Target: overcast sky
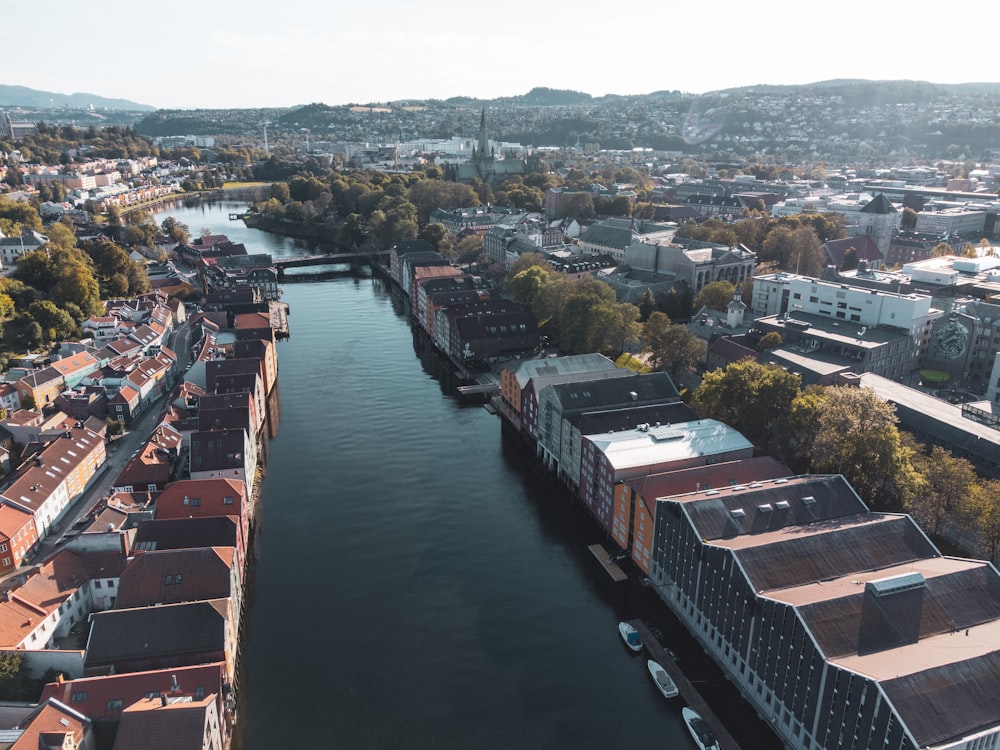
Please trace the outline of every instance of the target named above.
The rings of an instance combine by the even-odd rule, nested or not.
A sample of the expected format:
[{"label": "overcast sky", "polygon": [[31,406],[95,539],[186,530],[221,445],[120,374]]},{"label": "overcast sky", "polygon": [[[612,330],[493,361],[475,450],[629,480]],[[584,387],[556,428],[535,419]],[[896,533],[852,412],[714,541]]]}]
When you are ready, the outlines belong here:
[{"label": "overcast sky", "polygon": [[370,0],[173,0],[167,4],[131,0],[3,2],[6,53],[2,83],[67,94],[79,92],[130,100],[160,108],[223,108],[280,107],[319,102],[331,105],[456,96],[497,97],[523,94],[537,86],[576,90],[596,96],[674,90],[697,93],[744,85],[808,83],[836,78],[902,79],[949,83],[989,80],[990,41],[974,41],[975,20],[963,14],[960,34],[943,28],[942,8],[932,12],[918,6],[865,0],[840,0],[835,3],[770,2],[637,0],[619,3],[554,0],[508,0],[501,2]]}]

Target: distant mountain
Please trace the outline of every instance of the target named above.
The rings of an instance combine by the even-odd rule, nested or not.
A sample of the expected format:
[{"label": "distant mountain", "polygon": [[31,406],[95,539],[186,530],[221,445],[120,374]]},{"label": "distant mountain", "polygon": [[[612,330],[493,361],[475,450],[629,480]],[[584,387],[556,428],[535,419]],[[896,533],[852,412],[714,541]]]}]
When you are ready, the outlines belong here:
[{"label": "distant mountain", "polygon": [[99,110],[139,111],[155,111],[156,107],[137,103],[129,100],[108,98],[86,93],[62,94],[37,90],[21,86],[0,84],[0,107],[9,107],[14,106],[34,108],[65,108],[83,110],[92,108]]}]

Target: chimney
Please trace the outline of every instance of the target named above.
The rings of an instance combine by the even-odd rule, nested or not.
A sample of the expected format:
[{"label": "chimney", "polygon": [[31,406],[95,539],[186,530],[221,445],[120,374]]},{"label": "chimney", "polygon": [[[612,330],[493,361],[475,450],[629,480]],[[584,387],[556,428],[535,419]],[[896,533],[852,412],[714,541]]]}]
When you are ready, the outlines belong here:
[{"label": "chimney", "polygon": [[160,697],[161,706],[163,707],[167,706],[168,701],[167,700],[167,694],[161,692]]}]

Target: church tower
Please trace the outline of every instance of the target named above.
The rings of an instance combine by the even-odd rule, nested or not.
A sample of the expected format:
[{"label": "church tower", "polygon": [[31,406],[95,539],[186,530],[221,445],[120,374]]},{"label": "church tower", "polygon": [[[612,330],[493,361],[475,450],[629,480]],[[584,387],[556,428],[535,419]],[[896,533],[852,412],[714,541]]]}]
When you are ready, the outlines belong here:
[{"label": "church tower", "polygon": [[858,227],[858,233],[869,236],[878,247],[884,257],[887,252],[894,233],[899,225],[900,215],[883,193],[879,193],[872,201],[863,206],[859,214]]},{"label": "church tower", "polygon": [[731,329],[736,329],[743,325],[745,316],[746,306],[742,301],[742,293],[741,288],[738,284],[735,288],[733,300],[727,306],[727,327]]}]

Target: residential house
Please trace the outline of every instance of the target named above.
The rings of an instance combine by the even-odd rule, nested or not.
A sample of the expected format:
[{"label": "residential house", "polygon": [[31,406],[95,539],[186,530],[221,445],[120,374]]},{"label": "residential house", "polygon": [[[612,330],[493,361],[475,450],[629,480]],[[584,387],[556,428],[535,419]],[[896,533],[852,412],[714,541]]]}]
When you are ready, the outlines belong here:
[{"label": "residential house", "polygon": [[92,676],[142,671],[225,661],[227,680],[232,684],[235,678],[237,634],[233,626],[231,605],[228,599],[209,600],[148,607],[109,610],[96,613],[91,618],[91,629],[84,657],[84,676]]},{"label": "residential house", "polygon": [[121,386],[116,394],[108,400],[108,409],[109,417],[121,423],[126,427],[130,427],[134,419],[140,412],[142,402],[139,390],[129,384]]},{"label": "residential house", "polygon": [[614,495],[614,518],[610,535],[621,549],[629,551],[633,561],[646,576],[651,572],[653,548],[655,534],[654,523],[659,503],[667,499],[696,492],[715,490],[721,492],[737,487],[789,476],[793,473],[788,467],[767,455],[739,460],[649,474],[616,484]]},{"label": "residential house", "polygon": [[257,448],[255,439],[251,439],[246,428],[224,428],[216,430],[201,430],[193,432],[191,436],[190,463],[190,479],[205,479],[218,478],[238,480],[254,486],[257,464]]},{"label": "residential house", "polygon": [[71,502],[78,497],[106,460],[105,443],[103,436],[84,426],[72,426],[65,429],[59,437],[42,445],[17,472],[12,482],[0,492],[0,501],[33,514],[39,538],[46,536],[51,526],[59,520]]},{"label": "residential house", "polygon": [[20,721],[15,729],[4,732],[5,747],[14,750],[90,750],[96,747],[91,721],[88,717],[55,699],[47,699],[39,704],[26,719]]},{"label": "residential house", "polygon": [[105,609],[113,602],[118,579],[125,564],[123,552],[80,552],[64,548],[28,575],[24,583],[10,590],[5,600],[0,602],[0,648],[30,650],[52,649],[55,639],[67,636],[74,625],[83,622],[95,611]]},{"label": "residential house", "polygon": [[55,699],[79,712],[91,720],[102,747],[112,747],[124,709],[153,695],[158,700],[165,694],[169,699],[190,698],[200,701],[208,696],[214,696],[218,713],[227,719],[221,724],[226,733],[231,729],[233,718],[232,702],[233,692],[227,678],[225,661],[189,666],[177,666],[167,669],[68,679],[61,677],[45,685],[40,702]]},{"label": "residential house", "polygon": [[243,570],[239,566],[234,547],[204,547],[173,550],[146,551],[132,558],[121,575],[116,606],[120,609],[216,599],[230,599],[235,627],[238,632],[243,605]]},{"label": "residential house", "polygon": [[50,365],[41,369],[30,372],[18,380],[15,384],[21,403],[31,408],[36,408],[40,410],[54,402],[56,398],[65,387],[65,379],[59,369]]},{"label": "residential house", "polygon": [[702,419],[676,424],[643,424],[633,429],[583,436],[581,448],[579,494],[581,500],[607,532],[611,533],[614,520],[614,492],[618,483],[650,474],[753,457],[753,445],[741,434],[729,426],[715,420]]},{"label": "residential house", "polygon": [[92,354],[88,352],[79,352],[63,358],[53,360],[51,366],[63,377],[65,389],[73,389],[80,383],[87,374],[100,366],[98,359]]},{"label": "residential house", "polygon": [[631,375],[631,371],[617,368],[613,361],[602,355],[596,353],[559,357],[550,357],[520,361],[516,368],[504,368],[501,372],[501,394],[500,413],[516,429],[521,429],[521,417],[523,405],[523,390],[533,378],[578,377],[582,380],[592,373],[613,373],[613,376],[622,377]]},{"label": "residential house", "polygon": [[114,481],[113,490],[117,492],[145,494],[148,498],[155,499],[169,483],[175,480],[180,469],[182,434],[169,425],[162,424],[155,428],[150,437],[130,459]]},{"label": "residential house", "polygon": [[223,516],[237,516],[241,527],[239,535],[244,547],[249,535],[250,522],[253,515],[253,508],[247,496],[245,483],[241,480],[213,478],[209,479],[192,479],[172,482],[157,499],[154,520]]},{"label": "residential house", "polygon": [[154,550],[186,549],[204,547],[225,547],[234,549],[239,571],[245,570],[246,558],[246,539],[243,535],[244,528],[238,515],[223,516],[200,516],[176,518],[161,518],[143,522],[137,527],[132,543],[133,554]]},{"label": "residential house", "polygon": [[536,452],[551,471],[558,471],[560,458],[563,453],[563,442],[570,434],[566,419],[572,415],[605,410],[623,409],[680,402],[680,395],[668,373],[650,373],[642,376],[627,369],[628,377],[611,377],[586,380],[580,379],[547,383],[538,395],[537,422],[534,416],[530,417],[529,426],[537,431],[532,434],[536,444]]},{"label": "residential house", "polygon": [[19,567],[27,555],[35,549],[38,541],[38,536],[33,516],[29,511],[9,505],[0,504],[0,575],[8,573]]},{"label": "residential house", "polygon": [[122,712],[116,737],[112,750],[174,750],[178,748],[189,748],[193,750],[223,750],[227,747],[226,734],[223,728],[225,723],[220,717],[218,709],[218,695],[210,694],[200,699],[191,697],[177,697],[163,693],[158,696],[141,699],[129,706]]}]

